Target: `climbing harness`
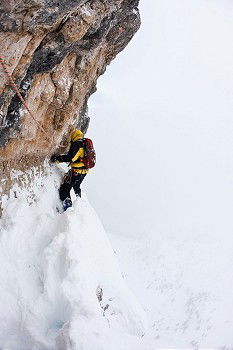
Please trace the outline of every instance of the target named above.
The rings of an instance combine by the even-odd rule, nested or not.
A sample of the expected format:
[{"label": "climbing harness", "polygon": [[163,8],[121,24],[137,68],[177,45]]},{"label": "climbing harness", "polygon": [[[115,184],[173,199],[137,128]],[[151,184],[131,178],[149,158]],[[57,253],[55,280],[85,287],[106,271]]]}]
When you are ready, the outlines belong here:
[{"label": "climbing harness", "polygon": [[8,80],[12,88],[15,92],[25,107],[32,118],[36,123],[40,129],[46,136],[46,138],[50,141],[51,141],[51,137],[45,130],[42,126],[35,118],[27,105],[26,101],[25,101],[20,92],[13,79],[12,78],[11,74],[10,74],[6,64],[4,60],[3,56],[0,55],[0,62],[2,66],[4,73]]}]

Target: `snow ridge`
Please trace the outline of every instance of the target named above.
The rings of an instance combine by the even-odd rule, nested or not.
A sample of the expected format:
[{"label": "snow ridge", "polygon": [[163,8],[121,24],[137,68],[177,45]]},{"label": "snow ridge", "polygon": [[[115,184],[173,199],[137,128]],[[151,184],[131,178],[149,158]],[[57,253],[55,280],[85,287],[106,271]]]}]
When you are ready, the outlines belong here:
[{"label": "snow ridge", "polygon": [[95,212],[88,202],[86,196],[74,202],[74,207],[63,214],[57,213],[55,209],[57,201],[57,189],[60,179],[60,172],[55,167],[50,169],[49,175],[45,177],[38,177],[31,186],[30,191],[34,190],[35,196],[34,201],[29,203],[27,196],[29,189],[18,191],[17,198],[13,198],[14,188],[11,198],[6,200],[0,227],[0,278],[1,282],[0,303],[0,348],[40,350],[52,349],[61,350],[71,349],[98,350],[112,349],[123,350],[130,349],[132,344],[144,335],[145,319],[144,312],[134,296],[127,287],[123,279],[113,251],[103,227]]}]

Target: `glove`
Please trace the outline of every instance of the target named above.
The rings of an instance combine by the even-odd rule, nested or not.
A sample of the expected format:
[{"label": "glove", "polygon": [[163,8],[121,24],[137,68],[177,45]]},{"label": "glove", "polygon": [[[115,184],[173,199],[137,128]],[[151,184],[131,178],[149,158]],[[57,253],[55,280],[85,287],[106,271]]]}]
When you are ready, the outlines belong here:
[{"label": "glove", "polygon": [[57,156],[55,154],[51,156],[50,161],[53,163],[55,163],[57,159]]}]

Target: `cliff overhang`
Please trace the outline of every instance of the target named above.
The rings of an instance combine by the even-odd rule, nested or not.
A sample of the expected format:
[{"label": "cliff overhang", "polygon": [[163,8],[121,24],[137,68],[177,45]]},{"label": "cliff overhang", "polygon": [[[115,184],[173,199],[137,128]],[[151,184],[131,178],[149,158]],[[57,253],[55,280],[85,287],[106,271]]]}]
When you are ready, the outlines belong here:
[{"label": "cliff overhang", "polygon": [[[1,67],[0,68],[0,167],[6,167],[9,162],[18,163],[19,159],[25,158],[33,165],[33,160],[43,159],[60,147],[65,148],[70,131],[75,127],[79,127],[85,132],[88,127],[89,119],[87,111],[87,103],[90,96],[96,89],[96,83],[98,78],[119,52],[123,50],[140,27],[140,17],[138,9],[138,0],[65,0],[61,1],[53,0],[3,0],[0,5],[0,55],[3,56],[10,72],[34,118],[30,115],[11,86]],[[39,128],[38,123],[43,127],[45,133]]]}]

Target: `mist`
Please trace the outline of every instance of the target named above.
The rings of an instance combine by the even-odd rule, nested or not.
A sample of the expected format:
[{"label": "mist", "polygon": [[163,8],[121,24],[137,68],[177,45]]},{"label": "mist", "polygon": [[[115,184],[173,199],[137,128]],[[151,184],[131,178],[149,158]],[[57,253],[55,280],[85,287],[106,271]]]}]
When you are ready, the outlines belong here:
[{"label": "mist", "polygon": [[94,139],[97,153],[97,165],[86,181],[86,191],[110,235],[128,283],[147,312],[149,321],[149,331],[139,349],[151,350],[155,348],[214,348],[233,345],[232,326],[233,299],[231,295],[233,259],[232,252],[233,234],[233,164],[232,159],[233,111],[233,48],[232,44],[233,28],[233,2],[226,0],[191,0],[141,0],[142,26],[127,49],[114,61],[98,84],[98,91],[92,96],[90,108],[91,124],[88,135]]},{"label": "mist", "polygon": [[184,1],[160,0],[141,2],[142,27],[126,50],[115,60],[99,83],[97,93],[93,95],[90,108],[91,122],[89,133],[95,140],[97,151],[97,169],[89,176],[88,192],[107,228],[123,234],[142,234],[148,230],[159,231],[171,235],[182,233],[189,234],[206,231],[220,235],[232,232],[232,189],[233,169],[232,159],[233,103],[232,95],[233,79],[233,47],[231,43],[233,31],[233,4],[229,1]]}]

